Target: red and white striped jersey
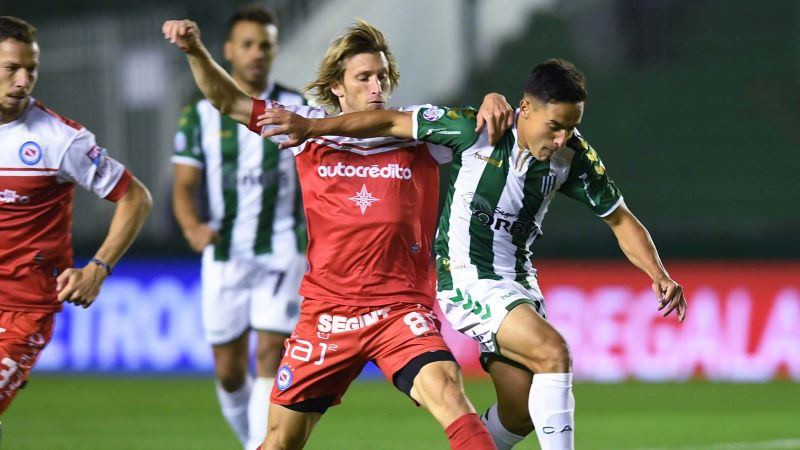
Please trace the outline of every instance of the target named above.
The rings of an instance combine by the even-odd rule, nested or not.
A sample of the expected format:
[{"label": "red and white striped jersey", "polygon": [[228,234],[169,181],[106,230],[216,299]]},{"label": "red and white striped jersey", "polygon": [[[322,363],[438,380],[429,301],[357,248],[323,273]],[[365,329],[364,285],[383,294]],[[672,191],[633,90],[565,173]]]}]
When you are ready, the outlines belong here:
[{"label": "red and white striped jersey", "polygon": [[[309,237],[308,250],[309,270],[301,285],[300,294],[307,298],[346,305],[371,306],[399,303],[413,303],[432,307],[435,295],[432,273],[432,245],[435,232],[439,189],[439,164],[452,160],[452,153],[449,149],[417,141],[392,138],[361,139],[328,136],[310,139],[294,149],[300,181]],[[307,117],[324,117],[323,111],[308,106],[288,106],[284,108]],[[259,133],[255,118],[263,112],[267,104],[255,101],[250,128]]]},{"label": "red and white striped jersey", "polygon": [[57,311],[62,307],[57,301],[56,278],[61,271],[72,266],[72,242],[71,238],[73,193],[75,183],[107,200],[116,201],[124,195],[133,177],[122,164],[107,156],[106,150],[97,145],[93,134],[81,125],[50,110],[32,97],[28,107],[20,117],[12,122],[0,125],[0,256],[0,310]]}]

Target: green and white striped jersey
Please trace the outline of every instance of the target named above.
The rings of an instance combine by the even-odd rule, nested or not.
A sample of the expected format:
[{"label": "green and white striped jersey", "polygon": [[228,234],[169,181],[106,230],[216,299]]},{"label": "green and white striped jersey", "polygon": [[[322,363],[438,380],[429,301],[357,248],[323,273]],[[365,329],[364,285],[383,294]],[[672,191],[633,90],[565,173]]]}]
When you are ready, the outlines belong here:
[{"label": "green and white striped jersey", "polygon": [[622,202],[621,193],[608,175],[597,153],[577,131],[564,147],[555,152],[549,161],[538,161],[518,144],[516,125],[504,135],[500,143],[493,148],[489,143],[487,130],[476,134],[476,110],[433,107],[420,107],[413,114],[413,134],[420,140],[450,147],[454,151],[451,177],[435,245],[437,256],[438,290],[449,290],[456,283],[478,279],[512,279],[530,288],[528,277],[536,274],[531,262],[532,244],[542,232],[542,221],[556,193],[560,192],[589,206],[596,215],[603,217],[613,212]]},{"label": "green and white striped jersey", "polygon": [[[214,260],[224,261],[234,257],[247,257],[270,253],[304,252],[307,240],[301,195],[293,154],[289,151],[280,152],[274,143],[261,137],[227,116],[222,116],[207,100],[203,99],[184,108],[175,139],[175,152],[172,158],[172,163],[190,165],[204,170],[210,216],[209,225],[219,233],[219,239],[214,248]],[[261,98],[274,100],[287,105],[303,105],[305,101],[301,94],[271,82]]]}]

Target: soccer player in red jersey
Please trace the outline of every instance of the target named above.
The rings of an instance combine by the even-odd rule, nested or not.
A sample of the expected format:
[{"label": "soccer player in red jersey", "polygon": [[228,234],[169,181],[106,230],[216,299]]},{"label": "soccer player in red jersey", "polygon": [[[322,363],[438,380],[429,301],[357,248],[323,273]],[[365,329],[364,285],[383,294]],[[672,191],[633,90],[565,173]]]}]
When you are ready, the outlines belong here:
[{"label": "soccer player in red jersey", "polygon": [[[429,410],[446,431],[452,449],[495,449],[493,442],[464,393],[459,368],[439,332],[439,323],[432,311],[434,288],[430,274],[431,245],[435,229],[438,195],[438,165],[452,157],[448,150],[410,140],[383,138],[363,140],[321,136],[294,147],[302,189],[309,234],[308,256],[310,267],[299,292],[304,296],[300,321],[287,344],[272,393],[267,437],[263,449],[302,449],[316,423],[330,406],[338,404],[346,389],[368,361],[374,361],[396,387]],[[358,22],[332,44],[320,66],[318,80],[309,86],[319,101],[337,111],[346,112],[386,108],[386,93],[396,86],[399,75],[396,63],[381,32],[365,22]],[[187,20],[165,22],[163,35],[186,52],[197,84],[216,108],[259,133],[255,119],[268,105],[245,95],[207,53],[195,23]],[[489,95],[481,114],[502,134],[509,124],[510,108],[501,96]],[[310,117],[324,117],[324,110],[294,106],[292,110]]]},{"label": "soccer player in red jersey", "polygon": [[[55,313],[61,310],[64,300],[86,308],[94,302],[105,279],[139,232],[150,210],[152,202],[148,190],[121,164],[108,156],[106,150],[96,144],[94,135],[81,125],[50,110],[31,96],[37,77],[39,54],[35,28],[19,18],[4,16],[0,18],[0,141],[4,150],[0,153],[0,293],[0,415],[4,412],[26,380],[41,351],[51,338]],[[106,239],[89,263],[84,268],[72,268],[71,227],[72,203],[76,184],[117,205]]]}]

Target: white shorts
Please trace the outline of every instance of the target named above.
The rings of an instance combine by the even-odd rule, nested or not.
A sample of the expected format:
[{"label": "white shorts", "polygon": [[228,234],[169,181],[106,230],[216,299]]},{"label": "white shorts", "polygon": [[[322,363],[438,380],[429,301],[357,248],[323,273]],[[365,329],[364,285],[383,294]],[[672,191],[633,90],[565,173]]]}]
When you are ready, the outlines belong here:
[{"label": "white shorts", "polygon": [[453,290],[441,291],[437,292],[437,298],[441,311],[454,329],[476,340],[479,344],[481,353],[497,353],[496,334],[502,322],[510,310],[523,303],[531,304],[539,315],[546,319],[544,300],[535,278],[529,277],[530,288],[526,288],[519,283],[508,279],[496,280],[484,279],[458,283],[454,283]]},{"label": "white shorts", "polygon": [[231,259],[227,261],[214,261],[213,245],[204,250],[202,265],[202,316],[205,339],[213,345],[231,342],[251,328],[260,331],[270,331],[289,335],[298,321],[301,298],[298,293],[299,286],[307,267],[306,256],[301,254],[281,255],[267,254],[249,258]]}]

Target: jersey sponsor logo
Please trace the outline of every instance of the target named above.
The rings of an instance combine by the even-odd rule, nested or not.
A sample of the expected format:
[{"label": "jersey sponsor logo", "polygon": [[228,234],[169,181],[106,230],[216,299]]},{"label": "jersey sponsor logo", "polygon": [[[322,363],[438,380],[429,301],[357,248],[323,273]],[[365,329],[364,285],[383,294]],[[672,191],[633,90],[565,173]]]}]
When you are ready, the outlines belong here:
[{"label": "jersey sponsor logo", "polygon": [[502,168],[503,162],[502,160],[499,160],[483,155],[479,153],[475,153],[474,156],[478,159],[485,162],[498,168]]},{"label": "jersey sponsor logo", "polygon": [[381,167],[377,165],[363,166],[358,166],[346,165],[341,162],[334,166],[318,166],[318,175],[323,178],[334,177],[342,177],[377,178],[409,180],[413,177],[412,168],[402,167],[398,164],[391,164]]},{"label": "jersey sponsor logo", "polygon": [[444,110],[434,106],[425,110],[422,115],[425,120],[430,121],[437,121],[445,114]]},{"label": "jersey sponsor logo", "polygon": [[535,220],[523,221],[508,219],[518,217],[517,215],[503,211],[498,208],[492,209],[490,203],[475,192],[462,196],[471,212],[471,221],[476,222],[495,231],[504,231],[512,236],[521,235],[529,236],[533,233],[539,234],[539,228]]},{"label": "jersey sponsor logo", "polygon": [[366,185],[363,184],[361,190],[356,193],[354,197],[350,197],[347,199],[353,201],[356,205],[361,210],[361,214],[364,215],[366,211],[366,209],[372,205],[372,203],[379,201],[380,199],[373,197],[371,193],[367,191]]},{"label": "jersey sponsor logo", "polygon": [[359,316],[351,317],[337,315],[321,314],[318,319],[318,332],[335,334],[355,330],[369,326],[389,316],[391,309],[390,307],[385,307]]},{"label": "jersey sponsor logo", "polygon": [[293,375],[291,370],[289,366],[284,364],[279,369],[276,375],[276,384],[279,390],[284,391],[290,387],[293,381]]},{"label": "jersey sponsor logo", "polygon": [[43,153],[41,147],[36,142],[32,141],[27,141],[20,146],[19,152],[19,156],[22,162],[27,165],[31,166],[35,165],[41,161]]},{"label": "jersey sponsor logo", "polygon": [[19,195],[15,190],[5,189],[0,192],[0,203],[13,204],[11,203],[28,204],[30,201],[30,196],[24,195]]}]

